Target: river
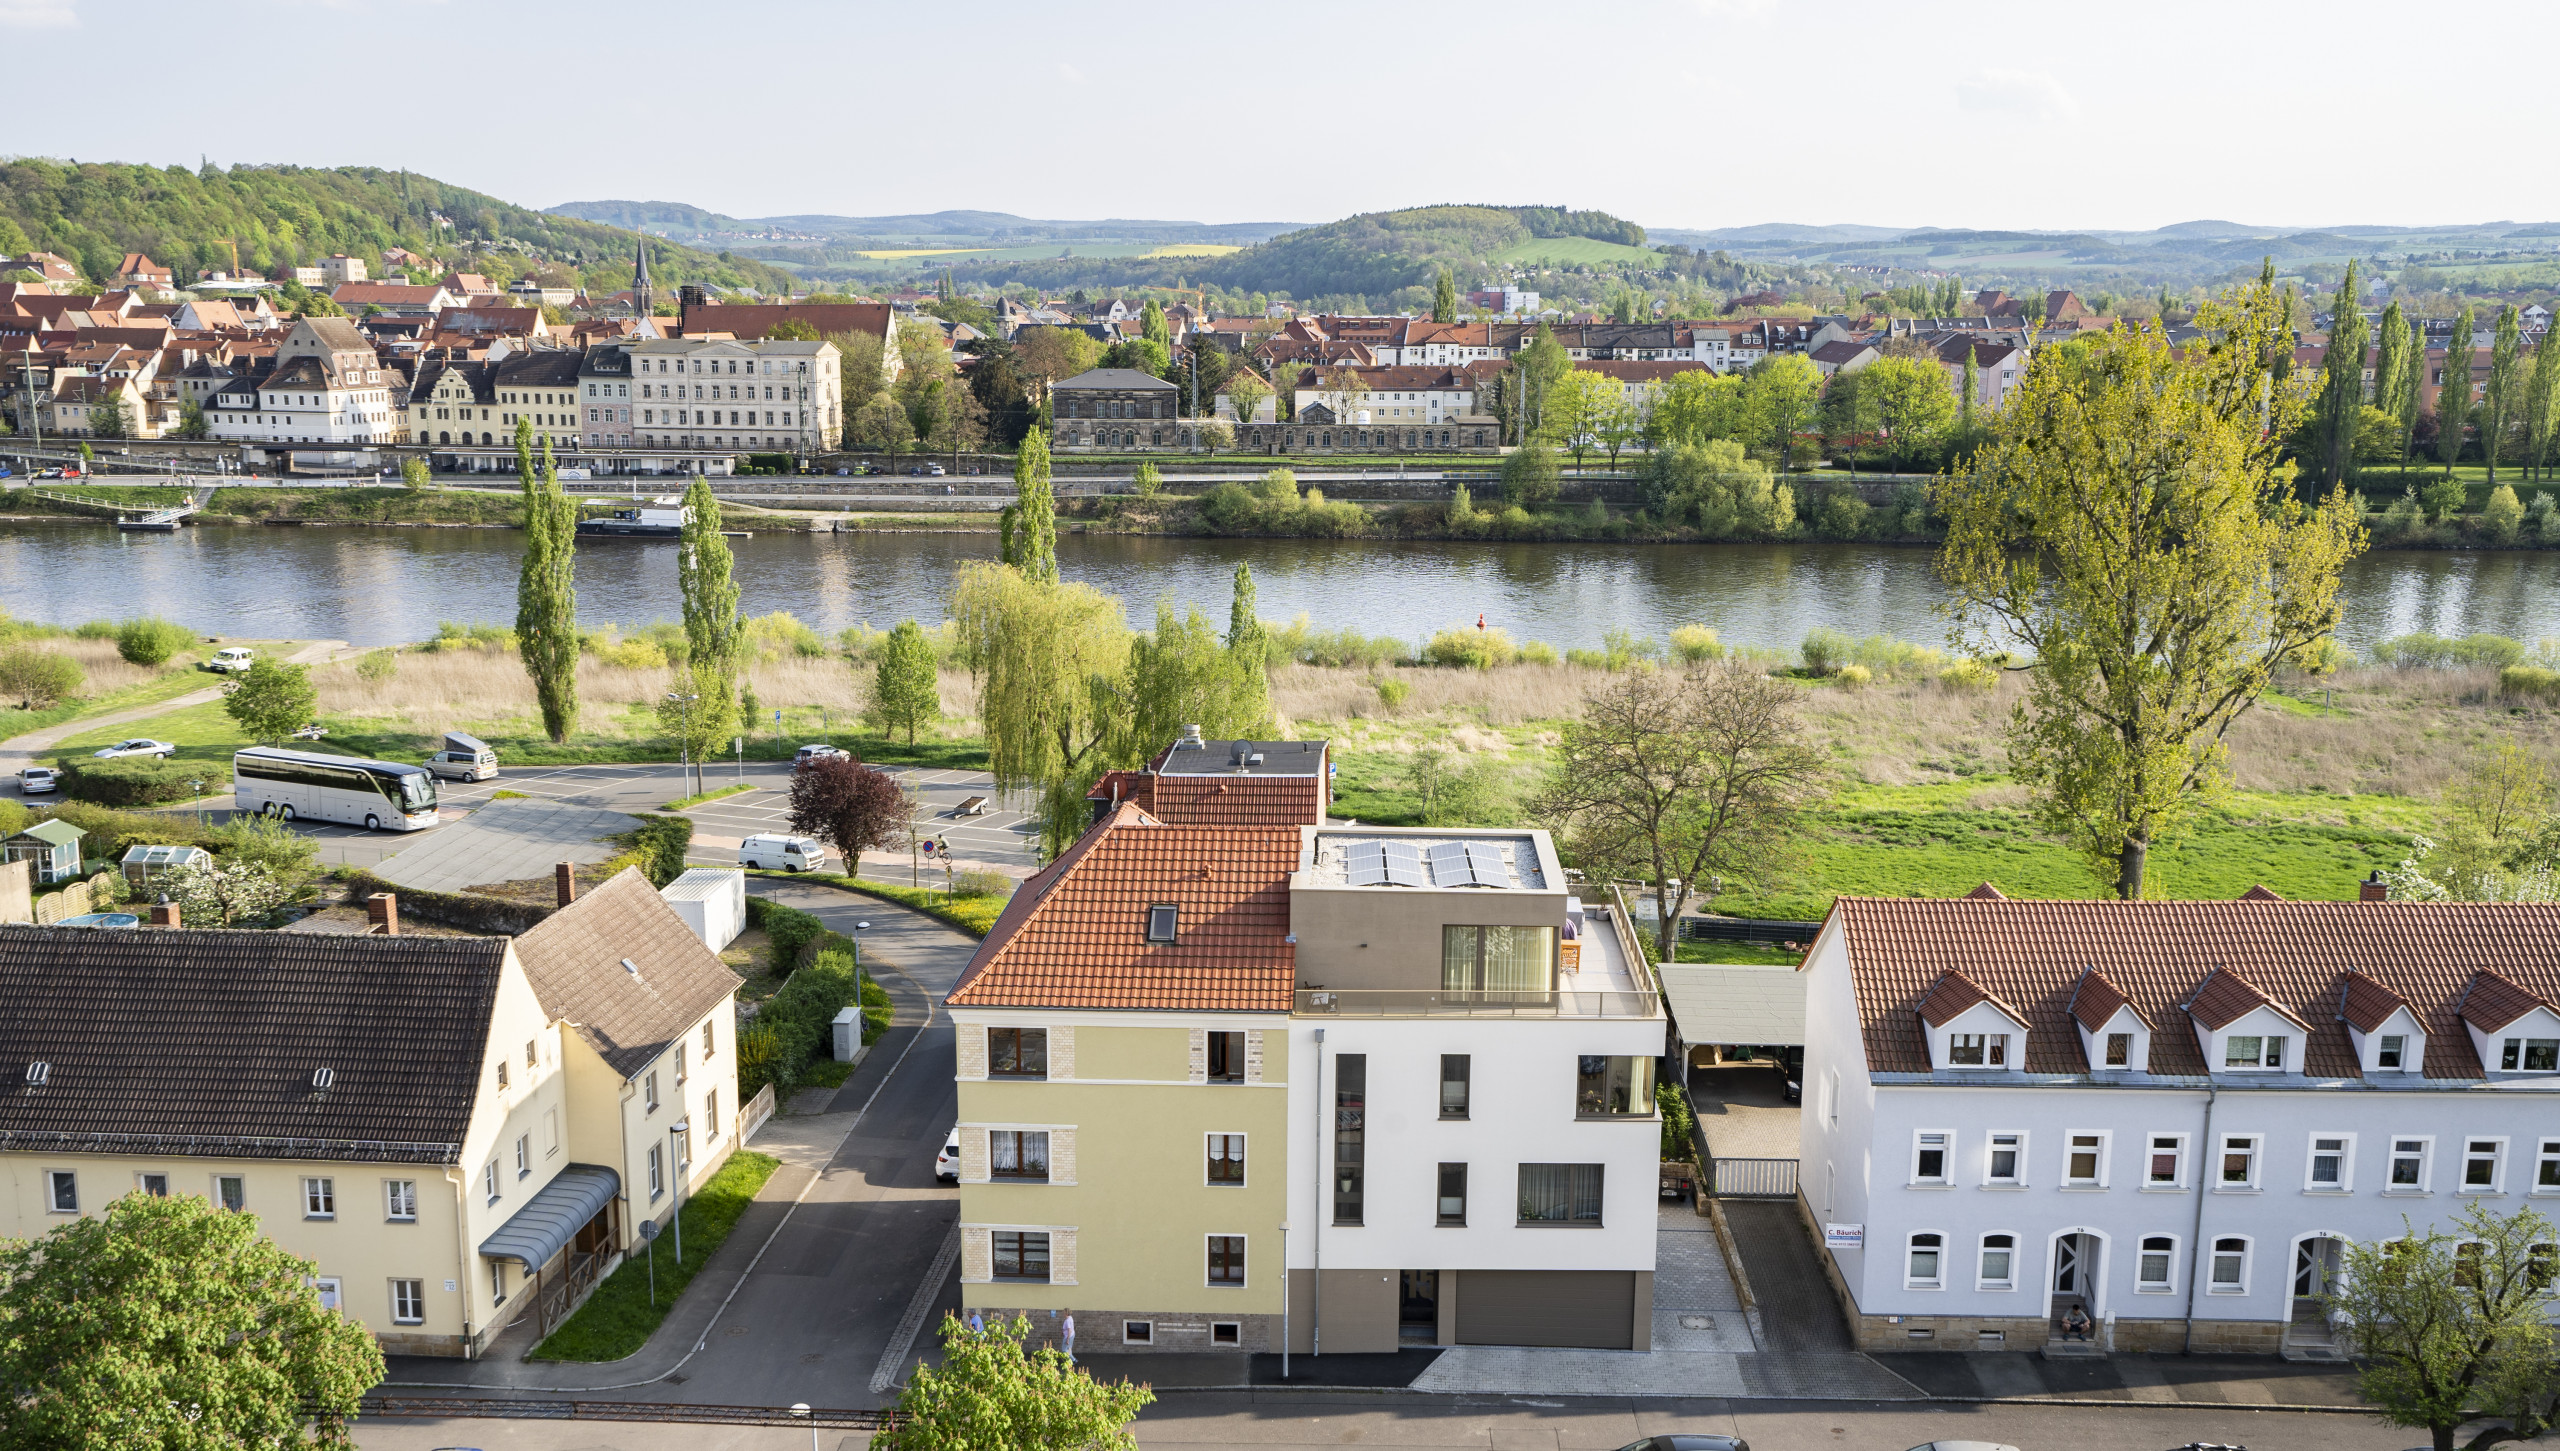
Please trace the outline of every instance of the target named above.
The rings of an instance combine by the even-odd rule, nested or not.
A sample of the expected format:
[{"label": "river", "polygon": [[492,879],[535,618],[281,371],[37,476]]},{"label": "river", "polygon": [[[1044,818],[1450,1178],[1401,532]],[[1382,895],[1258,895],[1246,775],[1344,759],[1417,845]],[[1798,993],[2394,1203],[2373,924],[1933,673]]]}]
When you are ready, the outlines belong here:
[{"label": "river", "polygon": [[[1481,616],[1519,640],[1594,647],[1611,626],[1654,637],[1687,622],[1714,626],[1728,643],[1793,649],[1814,626],[1934,642],[1945,637],[1931,550],[1843,544],[1652,546],[1209,539],[1069,534],[1060,540],[1061,573],[1116,594],[1143,625],[1160,597],[1198,607],[1223,627],[1236,563],[1253,566],[1262,616],[1413,640]],[[173,535],[122,535],[89,522],[0,525],[0,605],[18,617],[60,624],[157,612],[209,633],[258,638],[340,637],[365,645],[430,637],[441,620],[511,622],[521,537],[510,530],[192,527]],[[882,629],[905,617],[940,619],[954,569],[995,552],[992,533],[761,534],[731,541],[746,612],[787,611],[826,634],[861,621]],[[2368,554],[2347,569],[2343,637],[2353,648],[2409,631],[2560,637],[2560,553],[2403,551]],[[679,618],[674,543],[581,542],[578,564],[579,613],[591,625]]]}]

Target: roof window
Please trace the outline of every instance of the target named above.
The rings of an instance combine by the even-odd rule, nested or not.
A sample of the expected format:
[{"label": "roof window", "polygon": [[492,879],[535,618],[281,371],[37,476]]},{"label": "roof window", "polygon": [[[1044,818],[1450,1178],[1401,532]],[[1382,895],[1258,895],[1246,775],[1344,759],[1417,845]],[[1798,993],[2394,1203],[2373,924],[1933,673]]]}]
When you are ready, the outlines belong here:
[{"label": "roof window", "polygon": [[334,1068],[324,1066],[314,1070],[311,1079],[311,1087],[316,1092],[327,1092],[334,1082]]},{"label": "roof window", "polygon": [[44,1087],[49,1078],[51,1064],[45,1061],[32,1061],[27,1066],[25,1074],[26,1085],[31,1089]]},{"label": "roof window", "polygon": [[1178,906],[1174,904],[1153,904],[1147,910],[1145,934],[1147,942],[1169,944],[1178,941]]}]

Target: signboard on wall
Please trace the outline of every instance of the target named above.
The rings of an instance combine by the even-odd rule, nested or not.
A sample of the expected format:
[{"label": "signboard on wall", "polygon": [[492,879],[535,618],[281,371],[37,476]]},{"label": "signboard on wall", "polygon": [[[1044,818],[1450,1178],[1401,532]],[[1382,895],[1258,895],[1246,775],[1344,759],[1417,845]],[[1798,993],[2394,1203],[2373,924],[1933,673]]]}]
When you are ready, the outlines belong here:
[{"label": "signboard on wall", "polygon": [[1864,1224],[1849,1224],[1825,1223],[1824,1244],[1827,1250],[1863,1250]]}]

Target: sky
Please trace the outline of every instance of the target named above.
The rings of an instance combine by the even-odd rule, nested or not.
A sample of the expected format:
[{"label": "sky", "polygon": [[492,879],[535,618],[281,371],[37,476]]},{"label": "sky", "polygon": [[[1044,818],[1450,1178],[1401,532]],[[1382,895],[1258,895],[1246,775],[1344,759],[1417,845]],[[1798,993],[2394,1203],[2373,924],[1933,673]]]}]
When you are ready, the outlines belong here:
[{"label": "sky", "polygon": [[[400,166],[533,207],[596,199],[680,201],[741,217],[982,209],[1034,217],[1319,222],[1358,212],[1454,201],[1604,209],[1655,228],[1852,221],[1886,226],[2136,230],[2204,217],[2286,227],[2549,219],[2538,156],[2560,113],[2560,92],[2526,68],[2500,79],[2497,57],[2549,55],[2560,12],[2546,0],[2450,0],[2418,9],[2354,0],[2146,0],[2137,6],[2025,0],[1482,0],[1466,5],[1320,0],[1281,5],[760,0],[737,8],[658,0],[569,5],[546,0],[237,0],[220,14],[163,0],[0,0],[0,48],[19,74],[98,77],[102,54],[127,58],[90,104],[15,106],[0,127],[0,152],[95,160]],[[2393,58],[2402,43],[2457,59],[2457,90]],[[148,54],[189,48],[207,42],[179,85]],[[2444,103],[2458,94],[2468,146],[2447,150]]]}]

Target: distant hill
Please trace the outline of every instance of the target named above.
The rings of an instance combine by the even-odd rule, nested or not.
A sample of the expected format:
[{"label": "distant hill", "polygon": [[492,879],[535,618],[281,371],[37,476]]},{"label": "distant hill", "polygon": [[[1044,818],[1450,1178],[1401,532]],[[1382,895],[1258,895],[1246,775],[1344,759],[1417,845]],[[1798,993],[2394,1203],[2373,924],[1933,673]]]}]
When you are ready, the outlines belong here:
[{"label": "distant hill", "polygon": [[[1287,233],[1255,247],[1195,268],[1196,275],[1224,286],[1254,291],[1285,291],[1300,298],[1354,293],[1380,300],[1403,289],[1430,286],[1440,265],[1450,266],[1462,280],[1474,281],[1497,264],[1552,252],[1584,265],[1649,258],[1645,228],[1609,214],[1556,208],[1447,205],[1365,214]],[[1585,239],[1605,247],[1539,247],[1538,242]]]},{"label": "distant hill", "polygon": [[[573,275],[591,290],[614,291],[627,284],[636,234],[614,225],[550,215],[428,177],[370,167],[208,166],[200,171],[118,163],[68,163],[41,158],[0,161],[0,252],[19,250],[18,239],[77,261],[97,281],[112,275],[127,251],[143,251],[182,274],[232,267],[233,243],[242,269],[260,272],[341,252],[363,258],[378,271],[382,252],[394,246],[459,262],[469,242],[468,265],[501,284],[532,271]],[[763,263],[655,241],[650,244],[653,281],[669,290],[683,281],[771,290],[790,286],[790,273]]]},{"label": "distant hill", "polygon": [[968,210],[862,217],[808,214],[742,219],[680,203],[607,200],[565,203],[548,209],[550,215],[574,217],[660,232],[682,240],[717,241],[732,238],[760,238],[778,232],[836,242],[1013,246],[1052,241],[1143,243],[1207,242],[1248,245],[1297,228],[1302,224],[1274,222],[1207,224],[1195,221],[1131,219],[1059,220],[1030,219],[1008,213]]}]

